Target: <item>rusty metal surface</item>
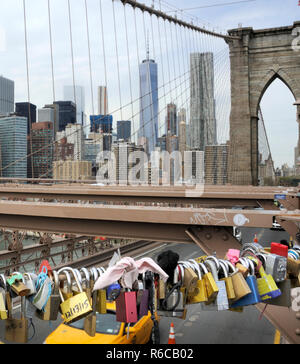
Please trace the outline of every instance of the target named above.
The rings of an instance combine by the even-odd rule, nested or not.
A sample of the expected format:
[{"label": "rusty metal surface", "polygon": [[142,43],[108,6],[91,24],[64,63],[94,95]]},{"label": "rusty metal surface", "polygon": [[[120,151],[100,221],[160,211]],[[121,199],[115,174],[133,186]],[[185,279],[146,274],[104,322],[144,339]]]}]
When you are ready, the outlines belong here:
[{"label": "rusty metal surface", "polygon": [[[101,205],[85,204],[47,203],[6,201],[0,201],[0,226],[11,227],[12,223],[16,230],[24,216],[31,220],[32,230],[36,232],[37,226],[37,219],[42,217],[66,222],[66,232],[71,233],[76,233],[68,230],[68,222],[72,220],[77,220],[79,224],[83,224],[87,221],[106,221],[160,224],[188,225],[205,226],[237,226],[252,227],[271,228],[273,223],[273,217],[279,215],[278,211],[250,210],[215,209],[193,208],[137,206]],[[9,219],[9,217],[16,222],[11,222],[9,226],[5,226],[4,219]],[[284,216],[289,216],[288,212]],[[97,234],[102,234],[99,230]],[[38,231],[45,231],[41,229]]]}]

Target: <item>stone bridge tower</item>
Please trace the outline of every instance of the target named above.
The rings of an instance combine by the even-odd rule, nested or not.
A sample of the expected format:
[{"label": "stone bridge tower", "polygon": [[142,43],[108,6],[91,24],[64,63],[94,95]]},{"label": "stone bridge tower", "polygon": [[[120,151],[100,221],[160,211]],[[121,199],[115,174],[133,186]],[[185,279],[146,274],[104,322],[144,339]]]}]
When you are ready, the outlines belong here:
[{"label": "stone bridge tower", "polygon": [[[297,120],[300,125],[300,21],[291,26],[270,29],[256,30],[252,28],[241,28],[228,31],[231,36],[240,37],[240,39],[228,40],[230,50],[231,70],[231,95],[230,138],[229,167],[229,182],[235,185],[258,185],[258,110],[260,102],[269,85],[277,78],[284,82],[294,95],[297,106]],[[300,151],[300,141],[298,147]]]}]

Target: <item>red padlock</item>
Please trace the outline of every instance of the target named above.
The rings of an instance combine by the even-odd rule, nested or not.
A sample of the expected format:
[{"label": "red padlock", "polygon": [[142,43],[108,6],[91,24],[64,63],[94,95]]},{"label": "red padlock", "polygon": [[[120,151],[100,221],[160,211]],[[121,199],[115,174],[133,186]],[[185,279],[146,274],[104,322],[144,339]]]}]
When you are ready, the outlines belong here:
[{"label": "red padlock", "polygon": [[278,243],[274,243],[274,241],[271,245],[271,254],[280,255],[278,256],[286,257],[287,259],[288,255],[288,246],[283,245]]},{"label": "red padlock", "polygon": [[53,274],[52,273],[52,269],[48,261],[47,260],[43,260],[41,263],[39,270],[39,273],[42,273],[43,272],[49,275]]},{"label": "red padlock", "polygon": [[116,321],[119,322],[131,323],[135,323],[138,321],[137,306],[137,300],[136,293],[135,291],[131,291],[129,292],[121,292],[119,296],[116,301]]}]

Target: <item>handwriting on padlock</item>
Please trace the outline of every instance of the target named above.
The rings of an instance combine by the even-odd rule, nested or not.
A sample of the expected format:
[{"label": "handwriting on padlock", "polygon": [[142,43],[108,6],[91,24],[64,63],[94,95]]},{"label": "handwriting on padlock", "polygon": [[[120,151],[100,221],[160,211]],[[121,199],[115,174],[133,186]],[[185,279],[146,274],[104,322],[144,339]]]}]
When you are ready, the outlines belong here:
[{"label": "handwriting on padlock", "polygon": [[16,283],[16,282],[24,280],[23,279],[23,278],[22,274],[17,274],[19,275],[15,275],[7,279],[7,283],[11,286]]},{"label": "handwriting on padlock", "polygon": [[80,302],[75,305],[76,306],[70,307],[68,311],[66,311],[64,315],[66,320],[69,320],[73,318],[74,316],[84,312],[84,311],[88,309],[90,304],[87,298],[83,303]]},{"label": "handwriting on padlock", "polygon": [[292,301],[292,307],[291,307],[294,312],[300,312],[300,288],[296,288],[291,291]]}]

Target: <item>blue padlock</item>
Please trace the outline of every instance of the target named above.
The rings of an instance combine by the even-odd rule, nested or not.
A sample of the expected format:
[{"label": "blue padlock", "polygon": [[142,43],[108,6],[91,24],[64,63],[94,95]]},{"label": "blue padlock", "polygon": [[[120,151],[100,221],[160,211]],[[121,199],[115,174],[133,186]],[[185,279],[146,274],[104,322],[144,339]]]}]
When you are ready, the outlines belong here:
[{"label": "blue padlock", "polygon": [[260,296],[258,289],[257,280],[255,276],[255,268],[254,263],[246,258],[243,258],[243,265],[248,265],[248,266],[251,270],[251,275],[249,275],[246,279],[246,281],[251,290],[251,293],[239,300],[235,302],[231,305],[231,308],[245,307],[246,306],[255,305],[261,302],[262,302]]},{"label": "blue padlock", "polygon": [[121,290],[121,286],[117,283],[111,285],[106,289],[107,295],[107,300],[110,301],[115,301],[118,297],[120,294]]}]

